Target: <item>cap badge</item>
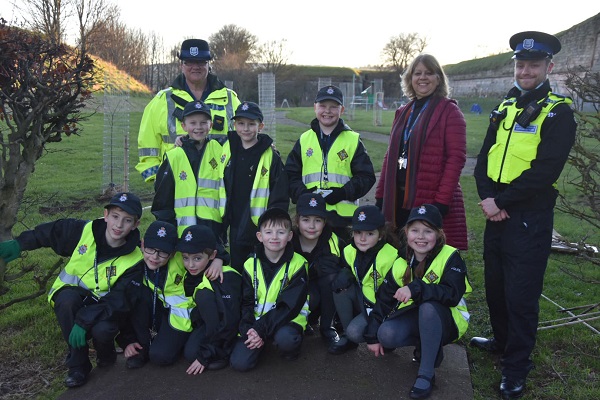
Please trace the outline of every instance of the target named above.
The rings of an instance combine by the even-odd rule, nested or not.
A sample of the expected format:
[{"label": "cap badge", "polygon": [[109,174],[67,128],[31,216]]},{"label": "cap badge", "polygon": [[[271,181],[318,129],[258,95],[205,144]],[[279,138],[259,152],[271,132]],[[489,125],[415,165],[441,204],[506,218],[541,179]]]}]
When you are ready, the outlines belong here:
[{"label": "cap badge", "polygon": [[190,47],[190,55],[193,56],[197,56],[199,54],[199,50],[198,47]]},{"label": "cap badge", "polygon": [[189,242],[193,239],[193,235],[192,235],[191,231],[188,231],[184,239],[185,241]]},{"label": "cap badge", "polygon": [[311,200],[309,202],[309,206],[311,207],[315,207],[317,206],[317,202],[315,198],[311,198]]},{"label": "cap badge", "polygon": [[332,95],[334,93],[334,89],[330,87],[327,89],[327,93],[330,95]]},{"label": "cap badge", "polygon": [[363,220],[364,222],[367,218],[365,213],[363,212],[365,211],[361,211],[358,216],[358,220],[362,222]]},{"label": "cap badge", "polygon": [[525,39],[523,42],[523,47],[525,50],[529,50],[533,48],[534,46],[534,39]]},{"label": "cap badge", "polygon": [[424,206],[422,206],[418,209],[418,213],[421,215],[426,214],[426,210]]},{"label": "cap badge", "polygon": [[161,227],[157,232],[157,236],[158,236],[162,238],[166,237],[167,234],[166,231],[165,227]]},{"label": "cap badge", "polygon": [[198,103],[195,103],[195,108],[200,109],[202,109],[203,108],[201,103],[200,102],[196,102]]},{"label": "cap badge", "polygon": [[120,196],[119,201],[124,202],[128,200],[127,194],[124,193]]},{"label": "cap badge", "polygon": [[248,104],[246,103],[244,103],[241,108],[242,108],[243,111],[247,111],[249,108]]}]

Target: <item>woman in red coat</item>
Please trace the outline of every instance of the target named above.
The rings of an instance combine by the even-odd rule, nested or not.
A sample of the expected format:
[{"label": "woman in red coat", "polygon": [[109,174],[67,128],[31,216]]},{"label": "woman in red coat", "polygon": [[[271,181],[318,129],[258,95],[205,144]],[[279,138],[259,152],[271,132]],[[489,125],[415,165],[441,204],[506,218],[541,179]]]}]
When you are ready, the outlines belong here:
[{"label": "woman in red coat", "polygon": [[467,230],[463,196],[459,181],[461,173],[466,161],[466,121],[455,100],[449,98],[449,88],[446,76],[438,61],[430,54],[421,54],[414,59],[402,77],[402,90],[412,100],[396,111],[390,137],[390,142],[384,159],[380,178],[377,185],[376,193],[377,205],[383,210],[386,220],[394,224],[397,229],[401,229],[405,224],[411,209],[421,204],[427,203],[435,205],[443,216],[443,224],[448,244],[462,250],[467,250]]}]

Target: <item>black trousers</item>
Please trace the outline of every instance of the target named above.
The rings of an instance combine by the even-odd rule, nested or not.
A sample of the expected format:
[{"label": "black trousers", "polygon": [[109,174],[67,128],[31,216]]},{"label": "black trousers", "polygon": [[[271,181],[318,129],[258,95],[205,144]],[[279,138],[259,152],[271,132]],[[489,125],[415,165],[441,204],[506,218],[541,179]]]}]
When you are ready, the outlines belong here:
[{"label": "black trousers", "polygon": [[[64,338],[68,345],[69,336],[74,325],[77,312],[82,308],[90,304],[91,299],[90,292],[78,287],[64,287],[57,292],[53,297],[54,303],[54,311],[61,329]],[[119,330],[119,325],[117,321],[98,321],[87,333],[87,339],[92,338],[98,358],[103,359],[108,359],[116,357],[114,342],[115,337]],[[89,348],[87,344],[83,348],[76,349],[69,346],[69,354],[66,360],[66,364],[70,371],[79,371],[86,374],[91,370],[92,366],[89,359]]]},{"label": "black trousers", "polygon": [[553,223],[553,209],[532,211],[510,212],[510,218],[500,222],[487,221],[484,236],[484,254],[486,299],[489,308],[490,320],[494,335],[499,344],[505,346],[502,359],[503,375],[514,378],[525,378],[533,365],[530,357],[535,345],[539,314],[539,299],[542,293],[544,276],[551,247]]}]

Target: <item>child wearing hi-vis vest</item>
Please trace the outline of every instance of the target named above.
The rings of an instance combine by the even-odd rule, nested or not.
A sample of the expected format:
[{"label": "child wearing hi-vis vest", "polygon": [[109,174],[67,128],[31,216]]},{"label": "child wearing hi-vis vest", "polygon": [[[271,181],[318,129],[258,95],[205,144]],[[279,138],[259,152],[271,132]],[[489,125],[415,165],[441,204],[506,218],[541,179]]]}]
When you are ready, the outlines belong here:
[{"label": "child wearing hi-vis vest", "polygon": [[369,350],[376,356],[384,355],[384,348],[393,348],[405,346],[415,346],[414,361],[420,362],[417,378],[408,396],[413,399],[423,399],[430,396],[435,379],[435,368],[439,366],[443,358],[443,346],[460,338],[468,328],[469,316],[464,298],[472,291],[467,276],[466,266],[457,249],[445,244],[445,237],[442,227],[442,216],[434,205],[426,204],[411,210],[403,232],[407,245],[405,258],[399,258],[393,265],[377,295],[377,300],[364,335],[367,341]]},{"label": "child wearing hi-vis vest", "polygon": [[245,101],[237,107],[234,117],[234,131],[227,134],[227,140],[223,145],[223,155],[221,160],[224,168],[223,177],[226,195],[226,204],[223,219],[224,230],[229,229],[229,252],[231,256],[231,266],[241,273],[244,264],[258,242],[256,236],[258,218],[268,208],[276,207],[289,210],[288,179],[279,153],[273,149],[273,139],[266,134],[259,133],[264,126],[262,112],[256,103]]},{"label": "child wearing hi-vis vest", "polygon": [[256,366],[259,356],[269,342],[275,342],[282,357],[288,360],[295,360],[299,355],[303,339],[303,332],[307,323],[308,306],[307,301],[308,288],[307,263],[303,257],[295,252],[290,242],[293,234],[291,218],[286,210],[275,208],[270,208],[262,214],[258,222],[259,230],[256,235],[260,243],[256,247],[256,252],[244,263],[242,290],[242,314],[239,330],[240,335],[234,347],[230,360],[232,368],[239,371],[248,371]]},{"label": "child wearing hi-vis vest", "polygon": [[54,310],[64,338],[70,347],[65,363],[69,371],[64,382],[67,387],[76,387],[85,384],[92,367],[89,357],[88,339],[92,338],[97,358],[97,367],[107,367],[116,363],[115,337],[119,331],[120,324],[129,317],[131,311],[125,295],[129,288],[139,286],[137,264],[143,258],[139,248],[140,235],[138,227],[142,213],[142,206],[139,198],[132,193],[123,192],[115,195],[105,207],[104,217],[90,221],[75,219],[62,219],[38,225],[32,230],[24,231],[16,239],[0,242],[0,257],[7,263],[19,257],[22,251],[33,250],[44,247],[51,248],[57,254],[64,257],[70,257],[68,263],[58,276],[49,292],[48,299]]},{"label": "child wearing hi-vis vest", "polygon": [[[222,148],[218,141],[207,137],[212,125],[210,108],[201,101],[192,101],[184,107],[181,125],[188,135],[181,139],[181,147],[175,147],[167,152],[158,170],[154,186],[155,192],[151,210],[156,219],[176,225],[179,236],[188,225],[207,225],[220,238],[222,231],[222,220],[225,202],[225,190],[223,184],[221,158]],[[211,279],[222,278],[222,268],[223,262],[220,256],[217,256],[205,274]]]},{"label": "child wearing hi-vis vest", "polygon": [[372,205],[359,206],[352,217],[352,241],[344,249],[342,255],[342,268],[332,284],[333,296],[338,316],[345,332],[338,341],[329,346],[328,352],[335,355],[342,354],[351,349],[357,348],[358,344],[365,341],[363,335],[365,329],[367,325],[367,319],[376,302],[376,293],[381,286],[384,278],[398,257],[397,240],[390,224],[385,222],[384,216],[376,206]]}]

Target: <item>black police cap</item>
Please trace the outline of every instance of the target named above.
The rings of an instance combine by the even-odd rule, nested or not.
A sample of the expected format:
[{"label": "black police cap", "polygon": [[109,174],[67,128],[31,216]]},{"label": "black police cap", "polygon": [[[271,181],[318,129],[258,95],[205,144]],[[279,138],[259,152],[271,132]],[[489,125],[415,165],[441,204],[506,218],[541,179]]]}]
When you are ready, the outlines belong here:
[{"label": "black police cap", "polygon": [[511,49],[515,50],[512,58],[520,60],[533,60],[551,58],[561,50],[561,42],[554,36],[546,33],[534,31],[527,31],[514,34],[509,41]]},{"label": "black police cap", "polygon": [[200,39],[187,39],[182,42],[181,49],[178,55],[179,59],[184,60],[189,60],[210,61],[212,58],[209,47],[208,43],[204,40]]}]

